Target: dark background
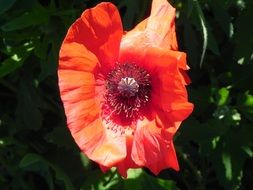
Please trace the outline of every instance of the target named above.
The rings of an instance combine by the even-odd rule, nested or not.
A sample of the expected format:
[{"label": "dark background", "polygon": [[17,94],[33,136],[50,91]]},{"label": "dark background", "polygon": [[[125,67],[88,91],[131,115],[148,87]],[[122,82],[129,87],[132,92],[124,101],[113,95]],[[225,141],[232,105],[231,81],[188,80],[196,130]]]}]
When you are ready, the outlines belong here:
[{"label": "dark background", "polygon": [[[97,166],[80,153],[71,136],[66,126],[66,122],[57,84],[57,69],[59,48],[68,28],[85,9],[95,6],[100,0],[0,0],[0,190],[20,189],[28,190],[32,189],[47,190],[61,189],[72,190],[76,189],[91,190],[117,189],[130,190],[172,190],[176,189],[187,190],[231,190],[236,189],[253,190],[253,62],[253,0],[175,0],[170,3],[177,8],[176,27],[180,50],[187,52],[188,56],[188,63],[191,68],[189,74],[193,83],[188,87],[189,99],[196,105],[193,113],[182,125],[175,138],[175,144],[181,169],[179,173],[169,169],[161,172],[158,176],[154,176],[146,169],[130,170],[129,179],[124,180],[113,170],[104,175]],[[129,30],[140,21],[149,16],[151,4],[151,0],[114,0],[113,3],[119,7],[125,30]]]}]

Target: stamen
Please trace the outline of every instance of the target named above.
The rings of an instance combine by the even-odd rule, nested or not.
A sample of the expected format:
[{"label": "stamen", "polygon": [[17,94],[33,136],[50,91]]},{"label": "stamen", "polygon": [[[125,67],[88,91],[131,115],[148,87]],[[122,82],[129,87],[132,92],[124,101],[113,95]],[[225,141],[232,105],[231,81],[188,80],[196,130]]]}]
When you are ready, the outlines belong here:
[{"label": "stamen", "polygon": [[[107,89],[105,96],[105,102],[103,107],[108,111],[105,112],[110,113],[110,118],[116,117],[120,117],[120,120],[129,120],[133,121],[140,117],[140,112],[139,114],[140,109],[146,105],[150,98],[151,87],[151,83],[150,76],[147,71],[140,67],[134,64],[126,63],[124,64],[120,64],[116,66],[114,70],[113,70],[108,74],[107,81],[106,89]],[[104,116],[108,118],[108,115]]]}]

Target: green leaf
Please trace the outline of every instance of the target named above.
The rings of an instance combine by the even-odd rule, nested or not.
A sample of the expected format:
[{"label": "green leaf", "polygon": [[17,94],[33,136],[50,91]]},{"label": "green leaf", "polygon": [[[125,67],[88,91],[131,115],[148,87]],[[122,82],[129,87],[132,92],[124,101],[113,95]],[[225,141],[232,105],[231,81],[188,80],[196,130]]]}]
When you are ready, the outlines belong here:
[{"label": "green leaf", "polygon": [[[53,169],[54,173],[55,171],[56,179],[57,179],[63,182],[65,186],[66,190],[75,190],[75,189],[71,181],[68,176],[67,176],[63,170],[56,165],[49,162],[39,155],[31,153],[29,153],[24,156],[19,165],[22,169],[23,168],[27,167],[37,162],[41,163],[39,165],[43,164]],[[38,171],[40,171],[39,169]]]},{"label": "green leaf", "polygon": [[211,50],[214,54],[219,55],[220,53],[218,45],[216,40],[213,34],[213,32],[207,23],[206,24],[208,35],[208,37],[207,48]]},{"label": "green leaf", "polygon": [[6,32],[18,30],[26,28],[26,27],[40,25],[44,23],[47,23],[49,19],[49,14],[47,10],[42,7],[38,5],[32,11],[23,13],[22,15],[11,20],[2,26],[1,29]]},{"label": "green leaf", "polygon": [[52,51],[50,51],[50,52],[47,59],[42,61],[41,64],[41,70],[42,70],[38,78],[40,80],[38,81],[43,81],[44,79],[50,75],[56,74],[57,68],[58,67],[57,62],[55,58],[55,56],[54,56]]},{"label": "green leaf", "polygon": [[128,180],[127,178],[124,182],[124,190],[130,190],[134,189],[143,190],[149,189],[150,190],[176,190],[178,189],[174,181],[170,180],[167,180],[156,177],[153,177],[149,175],[141,169],[132,169],[128,170]]},{"label": "green leaf", "polygon": [[193,0],[195,7],[199,17],[202,29],[203,41],[202,52],[200,62],[200,67],[202,67],[203,62],[207,46],[208,42],[208,32],[207,30],[205,18],[200,6],[198,0]]},{"label": "green leaf", "polygon": [[53,190],[53,178],[49,171],[49,167],[45,161],[39,156],[35,154],[26,154],[20,162],[19,165],[20,168],[25,170],[26,171],[32,171],[39,172],[46,180],[48,184],[50,190]]},{"label": "green leaf", "polygon": [[246,118],[252,121],[253,121],[253,95],[252,95],[247,91],[246,93],[239,96],[238,97],[238,106],[240,110],[244,115]]},{"label": "green leaf", "polygon": [[229,154],[225,152],[223,152],[222,156],[222,160],[226,171],[225,174],[226,177],[228,181],[232,180],[232,169],[231,158]]},{"label": "green leaf", "polygon": [[194,5],[193,1],[187,1],[187,8],[186,13],[188,19],[192,13]]},{"label": "green leaf", "polygon": [[140,1],[132,0],[122,0],[118,6],[120,8],[125,8],[126,11],[123,17],[123,21],[124,27],[125,29],[130,30],[136,23],[138,16],[141,17],[143,17],[147,8],[147,4]]},{"label": "green leaf", "polygon": [[235,26],[237,30],[236,31],[234,36],[236,43],[234,57],[238,60],[242,58],[244,59],[244,63],[249,63],[250,60],[252,60],[253,50],[253,38],[252,34],[253,32],[253,28],[249,23],[249,18],[252,19],[253,17],[253,2],[249,3],[246,10],[237,18]]},{"label": "green leaf", "polygon": [[0,14],[4,13],[6,11],[12,7],[12,5],[17,1],[15,0],[0,0]]},{"label": "green leaf", "polygon": [[253,149],[249,146],[243,146],[242,148],[245,152],[245,153],[249,155],[247,156],[253,157]]},{"label": "green leaf", "polygon": [[233,32],[231,31],[231,27],[233,28],[230,17],[229,16],[229,15],[225,9],[220,5],[222,3],[219,1],[214,1],[214,3],[211,3],[212,9],[214,13],[214,16],[216,20],[221,28],[225,33],[227,36],[228,37],[232,37]]},{"label": "green leaf", "polygon": [[157,179],[158,184],[163,188],[166,190],[177,190],[178,189],[179,190],[177,187],[175,182],[171,180]]},{"label": "green leaf", "polygon": [[185,45],[187,52],[191,52],[188,54],[189,64],[195,66],[199,63],[199,54],[199,50],[197,42],[196,33],[193,28],[193,27],[188,18],[186,18],[183,20],[184,26],[184,35]]},{"label": "green leaf", "polygon": [[89,166],[91,162],[88,157],[83,154],[85,153],[80,152],[80,157],[82,164],[84,168],[88,168],[88,166]]},{"label": "green leaf", "polygon": [[141,189],[142,189],[142,180],[140,180],[142,173],[142,169],[131,169],[129,170],[128,171],[128,177],[124,182],[124,190]]},{"label": "green leaf", "polygon": [[28,166],[33,164],[37,162],[42,160],[43,159],[39,156],[35,154],[27,154],[27,156],[26,154],[20,162],[19,165],[22,169],[23,168],[28,167]]},{"label": "green leaf", "polygon": [[175,182],[174,182],[171,180],[167,180],[161,179],[157,177],[153,177],[145,173],[143,173],[143,183],[142,181],[143,186],[143,190],[147,189],[154,190],[178,190],[177,186],[176,186]]},{"label": "green leaf", "polygon": [[181,136],[182,136],[179,140],[182,138],[182,140],[186,139],[191,140],[193,140],[201,144],[200,145],[201,147],[205,142],[212,143],[212,140],[225,133],[226,131],[226,129],[221,122],[221,121],[214,119],[210,119],[205,122],[207,123],[199,123],[199,121],[193,118],[189,119],[188,119],[186,123],[187,127],[183,128]]},{"label": "green leaf", "polygon": [[11,73],[17,69],[17,68],[21,67],[24,61],[24,58],[19,58],[16,54],[11,57],[3,61],[0,66],[0,78],[1,78]]},{"label": "green leaf", "polygon": [[219,106],[221,106],[227,103],[229,96],[229,90],[226,88],[221,88],[218,92],[219,96],[218,103]]},{"label": "green leaf", "polygon": [[33,44],[31,43],[25,43],[20,46],[18,46],[14,48],[10,48],[10,50],[6,51],[6,54],[11,55],[11,56],[3,61],[0,65],[0,78],[1,78],[13,72],[17,69],[21,67],[26,60],[29,55],[31,54],[31,50],[33,49]]},{"label": "green leaf", "polygon": [[61,126],[62,127],[56,127],[51,131],[53,132],[48,133],[45,137],[46,140],[51,143],[55,144],[59,147],[64,147],[69,149],[73,149],[76,145],[74,144],[73,139],[70,134],[68,128],[64,126],[65,127]]},{"label": "green leaf", "polygon": [[169,180],[161,179],[157,177],[153,177],[144,172],[142,169],[129,169],[128,172],[128,178],[124,179],[123,179],[118,175],[116,170],[114,168],[102,176],[100,171],[94,171],[90,173],[83,186],[82,185],[82,190],[109,190],[113,189],[134,190],[132,189],[144,190],[148,189],[149,190],[176,190],[178,189],[175,183],[171,180]]},{"label": "green leaf", "polygon": [[55,172],[56,174],[56,178],[64,183],[66,190],[75,190],[74,186],[71,181],[70,179],[61,168],[56,165],[52,164],[50,164],[50,165]]},{"label": "green leaf", "polygon": [[[18,92],[18,105],[16,110],[16,114],[21,125],[21,127],[23,122],[24,126],[33,130],[38,130],[42,125],[42,117],[41,112],[38,105],[40,101],[36,98],[38,97],[35,87],[32,85],[31,81],[26,81],[30,79],[27,79],[23,81],[20,81],[20,86]],[[25,112],[22,110],[26,110]]]},{"label": "green leaf", "polygon": [[211,159],[218,178],[221,184],[227,189],[239,189],[243,173],[243,166],[245,162],[249,157],[249,154],[245,151],[245,147],[249,147],[252,146],[252,126],[244,125],[239,127],[239,126],[235,128],[231,128],[221,137],[216,149],[212,153],[209,158]]},{"label": "green leaf", "polygon": [[111,169],[111,170],[106,173],[107,174],[102,174],[102,172],[100,170],[90,171],[83,185],[82,186],[81,190],[107,190],[116,189],[115,186],[122,185],[122,180],[117,173],[115,169]]}]

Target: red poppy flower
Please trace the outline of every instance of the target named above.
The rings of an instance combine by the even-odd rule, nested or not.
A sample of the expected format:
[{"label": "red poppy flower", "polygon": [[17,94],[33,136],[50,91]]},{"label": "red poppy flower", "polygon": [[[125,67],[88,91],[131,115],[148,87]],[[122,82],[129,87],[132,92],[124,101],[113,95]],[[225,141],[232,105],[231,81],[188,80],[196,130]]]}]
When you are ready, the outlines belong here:
[{"label": "red poppy flower", "polygon": [[148,167],[153,173],[158,174],[160,170],[167,168],[179,169],[173,142],[173,137],[182,122],[192,111],[193,105],[189,103],[185,86],[189,81],[185,70],[189,69],[186,63],[186,54],[178,51],[175,29],[175,9],[165,0],[153,0],[151,15],[132,30],[124,33],[117,8],[112,3],[102,3],[91,9],[86,10],[70,27],[61,47],[59,59],[59,67],[58,71],[60,92],[64,106],[67,119],[67,124],[73,137],[83,153],[92,160],[98,163],[103,171],[116,166],[121,175],[126,177],[128,168]]}]

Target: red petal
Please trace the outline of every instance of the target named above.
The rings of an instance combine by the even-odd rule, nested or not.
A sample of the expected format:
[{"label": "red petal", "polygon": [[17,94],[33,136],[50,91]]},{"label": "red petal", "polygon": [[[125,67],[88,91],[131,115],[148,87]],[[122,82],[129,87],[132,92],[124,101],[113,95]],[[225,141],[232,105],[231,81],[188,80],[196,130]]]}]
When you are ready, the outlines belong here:
[{"label": "red petal", "polygon": [[179,170],[179,168],[172,140],[172,135],[162,128],[158,128],[155,119],[150,121],[147,119],[142,120],[137,123],[137,128],[134,137],[132,152],[132,158],[136,164],[149,168],[153,173],[158,174],[162,169],[171,168],[176,169],[174,170]]},{"label": "red petal", "polygon": [[186,57],[185,53],[157,48],[151,47],[140,48],[138,47],[130,47],[131,51],[127,48],[122,50],[120,56],[120,62],[129,62],[137,64],[143,67],[150,73],[152,82],[151,100],[154,107],[160,109],[168,114],[171,118],[171,122],[180,121],[184,120],[192,111],[193,105],[188,102],[188,97],[187,92],[185,87],[185,83],[180,72],[181,69],[187,69],[186,63],[185,65]]},{"label": "red petal", "polygon": [[127,170],[130,168],[138,168],[139,166],[135,164],[135,163],[132,159],[131,154],[132,150],[133,138],[132,134],[130,135],[126,135],[127,141],[126,140],[127,144],[127,155],[125,159],[116,166],[120,175],[126,178],[127,176]]},{"label": "red petal", "polygon": [[64,104],[65,111],[67,118],[67,123],[70,130],[76,142],[82,151],[92,160],[107,167],[111,167],[115,165],[126,157],[126,150],[125,139],[123,136],[116,134],[110,130],[106,130],[106,126],[103,125],[100,116],[100,108],[95,97],[95,80],[93,74],[86,72],[75,71],[67,70],[58,70],[59,78],[59,84],[61,93],[61,97]]},{"label": "red petal", "polygon": [[160,47],[175,50],[179,49],[178,48],[175,30],[175,9],[169,4],[167,0],[153,0],[151,12],[151,14],[148,20],[147,27],[148,33],[150,38],[155,44],[156,45]]},{"label": "red petal", "polygon": [[105,173],[111,168],[109,168],[104,166],[100,164],[99,166],[102,172]]},{"label": "red petal", "polygon": [[97,65],[98,61],[95,55],[88,50],[87,49],[86,47],[81,44],[74,42],[64,42],[61,47],[60,51],[59,60],[59,65],[58,69],[61,70],[72,70],[76,71],[93,72],[95,68]]},{"label": "red petal", "polygon": [[157,65],[162,66],[164,63],[165,65],[164,67],[170,66],[174,66],[176,69],[180,69],[185,70],[189,69],[188,65],[186,63],[186,55],[184,52],[176,51],[169,50],[154,46],[151,44],[145,42],[146,36],[138,36],[140,41],[136,40],[131,41],[131,40],[127,38],[123,38],[120,51],[119,60],[122,63],[126,62],[130,63],[134,63],[143,66],[145,63],[145,67],[149,65],[151,66],[149,67],[156,67]]},{"label": "red petal", "polygon": [[102,67],[102,69],[105,73],[112,68],[116,61],[118,56],[120,42],[123,32],[120,16],[117,9],[113,4],[109,3],[100,3],[94,8],[86,10],[81,16],[82,17],[78,19],[73,23],[68,32],[63,43],[68,43],[75,42],[83,45],[90,51],[95,54],[99,61]]},{"label": "red petal", "polygon": [[190,78],[187,74],[187,72],[181,69],[180,68],[181,77],[182,75],[182,80],[185,85],[187,85],[191,83],[191,79]]},{"label": "red petal", "polygon": [[[149,17],[140,23],[132,30],[127,33],[124,36],[121,43],[121,49],[129,49],[131,52],[131,47],[140,47],[140,49],[144,49],[148,46],[154,46],[162,48],[169,50],[177,50],[178,48],[175,29],[175,9],[165,0],[153,0],[152,6],[151,13],[150,17]],[[178,62],[181,69],[180,73],[182,80],[185,85],[191,82],[189,78],[184,70],[189,69],[186,63],[186,57],[185,54],[182,60]]]},{"label": "red petal", "polygon": [[72,134],[76,142],[79,146],[82,151],[92,160],[98,163],[106,168],[109,168],[114,166],[119,162],[123,160],[126,156],[125,139],[122,135],[115,134],[114,132],[110,130],[106,130],[102,123],[100,119],[98,119],[88,125],[83,127],[79,132],[73,133]]},{"label": "red petal", "polygon": [[127,41],[131,41],[137,44],[143,43],[148,44],[152,44],[152,46],[155,46],[167,49],[177,50],[178,48],[175,30],[175,9],[166,1],[168,0],[153,0],[152,6],[151,13],[150,17],[143,21],[139,24],[132,30],[125,35],[123,40]]},{"label": "red petal", "polygon": [[70,28],[61,47],[59,59],[59,68],[58,72],[61,97],[63,102],[67,119],[67,124],[76,142],[82,151],[91,159],[106,167],[111,167],[115,165],[126,157],[126,141],[124,136],[114,133],[111,129],[107,130],[107,124],[102,123],[100,103],[97,97],[101,96],[102,92],[96,90],[102,89],[98,83],[98,76],[94,76],[96,73],[95,68],[101,66],[102,72],[107,72],[115,63],[118,57],[119,45],[122,34],[122,27],[119,14],[115,6],[110,3],[101,3],[94,8],[85,11],[82,15]]}]

